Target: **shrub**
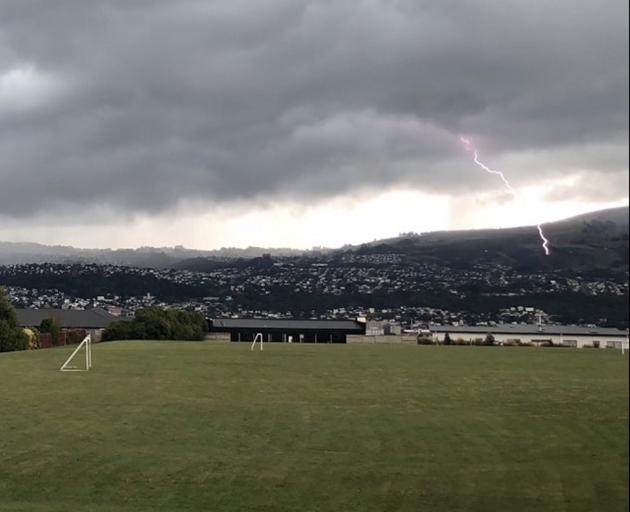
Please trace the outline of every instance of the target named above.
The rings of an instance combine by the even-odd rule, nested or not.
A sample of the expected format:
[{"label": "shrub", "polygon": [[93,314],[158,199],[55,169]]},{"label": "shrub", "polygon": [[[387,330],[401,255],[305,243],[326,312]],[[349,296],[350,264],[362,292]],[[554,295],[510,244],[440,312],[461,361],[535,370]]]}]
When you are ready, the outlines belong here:
[{"label": "shrub", "polygon": [[145,339],[145,336],[140,337],[136,337],[132,334],[133,330],[133,326],[132,322],[126,321],[118,321],[114,322],[107,327],[103,333],[102,338],[103,341],[110,341],[122,339]]},{"label": "shrub", "polygon": [[0,352],[6,352],[20,350],[25,350],[28,346],[28,337],[24,330],[19,327],[14,309],[9,302],[2,288],[0,288]]},{"label": "shrub", "polygon": [[7,352],[21,350],[25,350],[28,346],[28,337],[24,331],[20,328],[15,326],[11,326],[7,320],[0,320],[0,352]]},{"label": "shrub", "polygon": [[166,310],[158,308],[146,308],[136,312],[135,319],[128,321],[120,321],[112,323],[103,334],[103,341],[126,339],[184,340],[203,340],[208,329],[207,322],[200,314],[177,310]]},{"label": "shrub", "polygon": [[434,344],[433,339],[427,336],[418,336],[417,340],[417,344],[420,345],[430,345]]},{"label": "shrub", "polygon": [[39,339],[39,332],[36,330],[27,328],[23,330],[27,338],[27,349],[31,350],[40,348]]}]

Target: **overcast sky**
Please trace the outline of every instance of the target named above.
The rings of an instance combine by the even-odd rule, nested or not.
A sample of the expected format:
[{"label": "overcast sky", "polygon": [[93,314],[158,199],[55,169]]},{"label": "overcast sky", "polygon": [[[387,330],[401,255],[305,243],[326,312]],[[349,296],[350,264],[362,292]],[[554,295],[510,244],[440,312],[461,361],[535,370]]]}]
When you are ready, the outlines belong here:
[{"label": "overcast sky", "polygon": [[[0,240],[71,244],[88,248],[180,244],[198,248],[257,245],[306,247],[364,241],[408,231],[517,225],[551,220],[628,201],[628,0],[439,0],[163,0],[0,0]],[[483,162],[505,173],[519,192],[518,198],[506,194],[501,182],[474,165],[459,141],[461,134],[474,140]]]}]

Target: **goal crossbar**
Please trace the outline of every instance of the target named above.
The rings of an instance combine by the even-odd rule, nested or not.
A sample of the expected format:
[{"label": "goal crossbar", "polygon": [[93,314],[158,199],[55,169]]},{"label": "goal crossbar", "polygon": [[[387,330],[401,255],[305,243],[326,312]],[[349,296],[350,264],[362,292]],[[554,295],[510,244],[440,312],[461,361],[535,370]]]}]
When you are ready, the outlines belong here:
[{"label": "goal crossbar", "polygon": [[[82,341],[75,349],[61,367],[59,371],[88,371],[92,366],[91,338],[88,334]],[[83,348],[85,348],[85,366],[71,366],[70,364],[74,358],[79,352]]]}]

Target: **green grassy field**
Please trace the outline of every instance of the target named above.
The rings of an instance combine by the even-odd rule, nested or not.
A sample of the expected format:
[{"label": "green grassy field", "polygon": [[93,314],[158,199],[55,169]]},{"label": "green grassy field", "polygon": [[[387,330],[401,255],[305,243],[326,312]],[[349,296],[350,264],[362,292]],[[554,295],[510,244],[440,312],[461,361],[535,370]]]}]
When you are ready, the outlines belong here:
[{"label": "green grassy field", "polygon": [[56,371],[69,352],[68,348],[0,354],[0,511],[253,511],[518,511],[620,511],[628,509],[628,356],[622,357],[619,351],[472,347],[269,345],[264,352],[250,353],[248,345],[172,342],[118,342],[93,346],[94,369],[88,373],[63,373]]}]

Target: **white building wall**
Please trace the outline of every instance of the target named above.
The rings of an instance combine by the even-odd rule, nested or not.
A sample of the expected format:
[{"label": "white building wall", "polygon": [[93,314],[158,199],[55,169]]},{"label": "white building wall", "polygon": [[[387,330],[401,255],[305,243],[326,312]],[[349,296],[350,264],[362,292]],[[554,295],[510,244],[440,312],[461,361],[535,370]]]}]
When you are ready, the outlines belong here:
[{"label": "white building wall", "polygon": [[[553,335],[544,332],[540,333],[534,333],[520,334],[516,333],[504,334],[493,334],[496,343],[501,344],[518,341],[522,343],[538,345],[550,341],[555,345],[575,346],[577,348],[591,347],[604,348],[614,348],[621,349],[623,343],[628,348],[628,343],[625,337],[617,337],[590,335]],[[459,339],[469,342],[473,342],[480,339],[484,340],[487,333],[460,331],[462,332],[449,332],[449,336],[453,342]],[[441,332],[437,333],[433,332],[433,340],[440,343],[444,341],[445,333]]]},{"label": "white building wall", "polygon": [[366,336],[383,336],[385,333],[384,325],[382,322],[372,321],[368,321],[366,324]]},{"label": "white building wall", "polygon": [[87,331],[90,336],[91,336],[92,342],[98,342],[102,341],[102,337],[104,330],[105,329],[91,329]]}]

